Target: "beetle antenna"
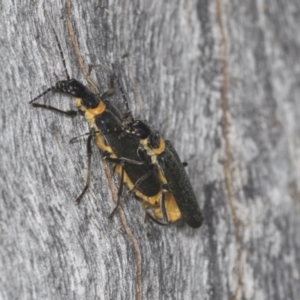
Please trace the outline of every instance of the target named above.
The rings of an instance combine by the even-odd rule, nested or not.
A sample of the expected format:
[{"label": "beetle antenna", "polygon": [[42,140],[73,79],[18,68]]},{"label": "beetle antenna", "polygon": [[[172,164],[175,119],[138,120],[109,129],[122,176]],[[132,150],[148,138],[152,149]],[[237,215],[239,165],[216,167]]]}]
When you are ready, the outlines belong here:
[{"label": "beetle antenna", "polygon": [[51,25],[52,29],[54,33],[55,37],[59,50],[59,51],[64,68],[64,71],[66,75],[68,82],[70,79],[70,78],[67,68],[66,63],[61,46],[60,42],[59,41],[58,36],[56,32],[52,21],[48,15],[46,10],[44,10],[44,12]]},{"label": "beetle antenna", "polygon": [[51,91],[55,91],[55,87],[51,87],[49,88],[33,99],[29,102],[29,104],[33,103],[35,101],[46,94]]}]

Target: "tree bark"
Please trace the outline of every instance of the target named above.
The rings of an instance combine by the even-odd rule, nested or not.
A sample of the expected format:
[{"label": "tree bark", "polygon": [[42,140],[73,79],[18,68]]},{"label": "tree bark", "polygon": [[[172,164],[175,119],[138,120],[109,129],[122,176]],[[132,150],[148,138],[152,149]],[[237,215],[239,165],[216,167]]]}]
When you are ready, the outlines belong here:
[{"label": "tree bark", "polygon": [[[300,1],[288,1],[155,1],[54,1],[47,3],[21,0],[16,2],[2,2],[1,7],[1,135],[0,278],[0,299],[298,299],[300,292],[300,151],[300,107],[299,103],[300,85]],[[134,115],[145,119],[167,139],[171,140],[183,161],[189,162],[187,169],[205,219],[203,226],[195,230],[180,222],[166,227],[144,222],[144,208],[133,198],[123,200],[119,211],[111,223],[107,217],[114,207],[119,178],[113,174],[111,165],[103,161],[97,147],[93,147],[91,187],[78,208],[74,202],[85,184],[87,165],[85,137],[74,144],[68,144],[71,138],[89,132],[84,118],[70,118],[42,109],[35,109],[27,103],[56,82],[56,75],[65,80],[65,73],[51,25],[52,21],[59,37],[69,72],[79,81],[88,84],[84,75],[89,63],[113,66],[125,89]],[[65,110],[74,109],[72,98],[50,93],[38,100]],[[92,77],[103,92],[108,86],[108,72],[100,67],[92,71]],[[109,99],[124,113],[125,109],[120,92],[116,86],[116,94]],[[44,8],[51,21],[46,18]]]}]

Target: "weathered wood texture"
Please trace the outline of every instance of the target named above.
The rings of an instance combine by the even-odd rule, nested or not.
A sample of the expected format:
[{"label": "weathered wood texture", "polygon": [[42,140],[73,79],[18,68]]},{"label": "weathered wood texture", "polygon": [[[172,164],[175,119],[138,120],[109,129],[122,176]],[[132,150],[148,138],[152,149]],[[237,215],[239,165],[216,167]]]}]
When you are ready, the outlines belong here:
[{"label": "weathered wood texture", "polygon": [[[54,71],[61,79],[65,76],[53,33],[42,8],[46,9],[58,32],[69,69],[73,77],[86,83],[78,64],[67,26],[67,11],[64,3],[57,1],[45,2],[20,0],[1,2],[0,50],[1,80],[1,121],[0,299],[299,299],[300,293],[300,138],[300,30],[300,2],[296,0],[236,1],[208,0],[190,1],[71,1],[71,19],[84,63],[102,63],[110,66],[115,62],[135,115],[145,117],[169,139],[173,142],[183,161],[189,161],[188,171],[206,222],[198,231],[181,224],[164,227],[143,222],[143,208],[133,199],[122,202],[122,212],[110,223],[107,218],[114,206],[113,198],[119,180],[114,176],[114,187],[108,186],[110,166],[102,163],[100,154],[94,146],[92,187],[79,208],[74,203],[84,184],[87,163],[85,139],[71,146],[68,140],[89,130],[83,118],[72,119],[41,109],[33,109],[27,102],[56,82]],[[39,101],[65,109],[72,108],[72,98],[50,94]],[[92,76],[104,90],[107,86],[107,72],[100,68]],[[124,109],[121,98],[119,93],[111,98],[120,109]]]}]

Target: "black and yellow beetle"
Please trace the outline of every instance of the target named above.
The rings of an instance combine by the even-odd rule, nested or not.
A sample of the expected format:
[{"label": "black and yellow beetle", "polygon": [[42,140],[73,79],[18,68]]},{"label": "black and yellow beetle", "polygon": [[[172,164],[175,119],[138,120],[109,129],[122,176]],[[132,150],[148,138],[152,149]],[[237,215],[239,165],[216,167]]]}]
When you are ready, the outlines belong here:
[{"label": "black and yellow beetle", "polygon": [[[149,157],[139,153],[139,140],[133,136],[122,136],[122,128],[123,116],[119,110],[112,104],[108,101],[104,101],[103,98],[113,93],[113,89],[114,75],[111,76],[111,88],[101,96],[95,94],[76,79],[71,79],[68,73],[62,50],[56,33],[53,29],[58,46],[65,71],[67,80],[60,80],[53,86],[49,88],[29,102],[35,107],[47,109],[53,111],[69,116],[76,116],[79,112],[83,113],[91,129],[91,133],[87,139],[88,165],[88,170],[86,184],[80,196],[75,200],[78,205],[90,185],[91,163],[92,147],[91,145],[92,137],[95,136],[97,146],[104,155],[104,158],[116,164],[116,170],[121,178],[121,182],[118,194],[118,204],[110,216],[112,216],[119,204],[123,186],[123,182],[140,198],[145,202],[156,202],[161,198],[162,192],[162,184],[158,177],[158,172],[155,170],[151,170],[152,165]],[[79,111],[74,110],[64,111],[52,106],[34,102],[49,92],[60,93],[75,97],[75,104]]]}]

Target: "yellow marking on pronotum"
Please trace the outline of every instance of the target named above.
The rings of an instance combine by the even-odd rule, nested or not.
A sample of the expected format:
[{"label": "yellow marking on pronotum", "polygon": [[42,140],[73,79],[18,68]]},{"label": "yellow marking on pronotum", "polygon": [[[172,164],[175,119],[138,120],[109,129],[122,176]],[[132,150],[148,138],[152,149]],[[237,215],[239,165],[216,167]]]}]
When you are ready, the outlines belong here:
[{"label": "yellow marking on pronotum", "polygon": [[94,125],[95,117],[98,115],[100,115],[105,111],[106,107],[105,103],[102,101],[101,100],[96,108],[86,108],[86,107],[82,105],[82,101],[81,98],[75,98],[75,105],[85,112],[85,118],[89,123],[90,127],[93,127]]},{"label": "yellow marking on pronotum", "polygon": [[86,112],[85,116],[88,120],[87,114],[88,112],[88,116],[92,117],[91,118],[101,114],[105,111],[106,106],[104,102],[102,101],[100,101],[100,102],[96,108],[90,109],[86,109]]},{"label": "yellow marking on pronotum", "polygon": [[149,156],[158,155],[162,153],[165,149],[165,141],[160,137],[159,147],[154,149],[155,148],[150,148],[148,145],[148,138],[140,140],[141,145],[146,149],[147,153]]}]

